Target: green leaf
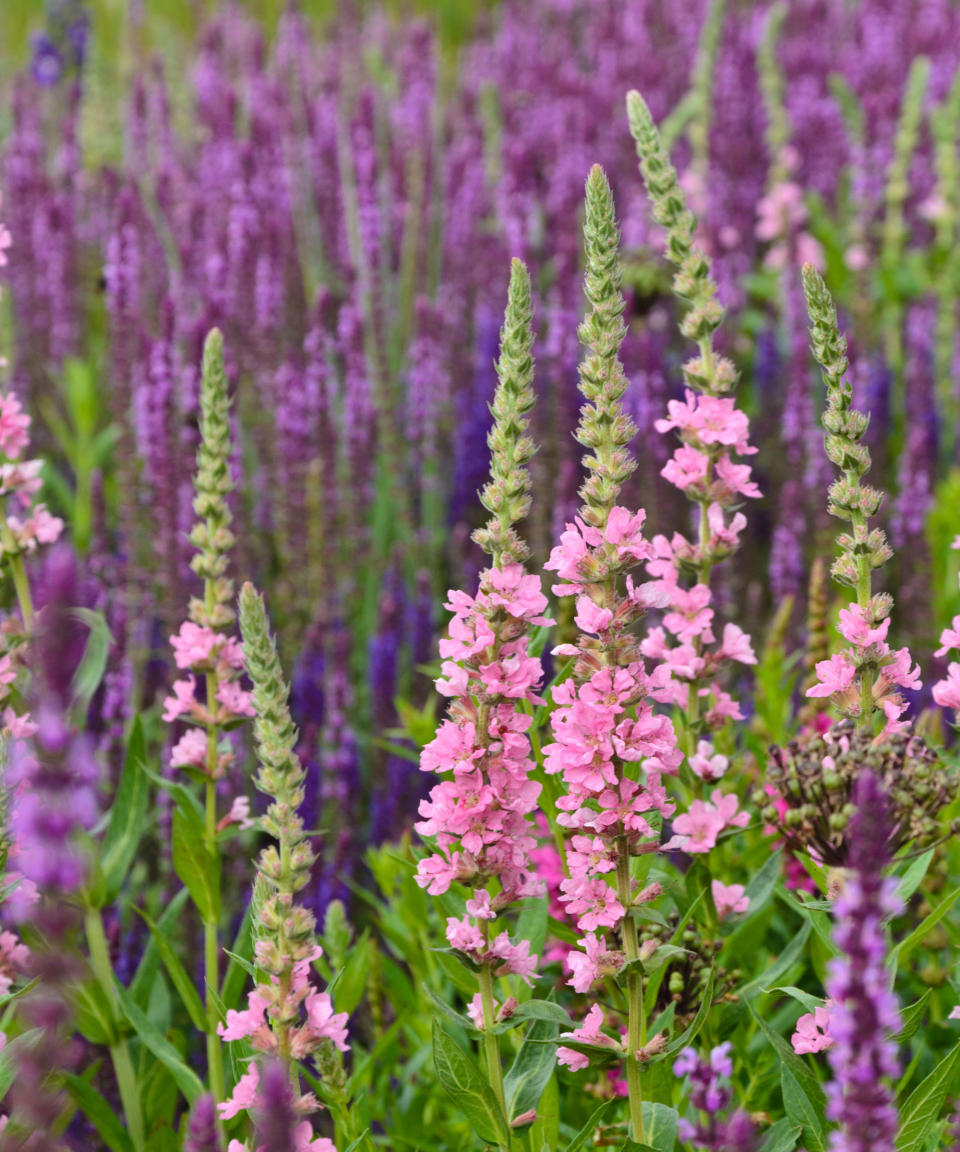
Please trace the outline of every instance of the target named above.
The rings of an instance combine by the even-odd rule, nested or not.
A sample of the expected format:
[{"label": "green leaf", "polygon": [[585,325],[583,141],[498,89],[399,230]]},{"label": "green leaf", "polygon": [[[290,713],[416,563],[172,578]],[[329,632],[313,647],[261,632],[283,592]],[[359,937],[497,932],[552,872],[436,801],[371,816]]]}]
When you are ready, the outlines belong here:
[{"label": "green leaf", "polygon": [[112,1008],[100,984],[94,980],[86,984],[79,985],[73,990],[72,1001],[77,1029],[88,1041],[94,1044],[109,1046],[115,1044],[119,1038],[116,1019]]},{"label": "green leaf", "polygon": [[782,872],[782,851],[778,850],[768,858],[746,886],[745,893],[750,902],[747,913],[747,919],[762,911],[769,901],[773,893]]},{"label": "green leaf", "polygon": [[809,922],[805,922],[778,958],[754,979],[741,986],[739,993],[741,999],[747,998],[748,994],[757,990],[761,990],[765,986],[769,987],[802,958],[807,940],[810,934],[811,926]]},{"label": "green leaf", "polygon": [[71,714],[77,724],[82,725],[89,705],[101,682],[106,669],[113,638],[106,621],[101,613],[85,608],[74,608],[70,614],[88,627],[89,633],[82,657],[71,682]]},{"label": "green leaf", "polygon": [[92,1086],[78,1076],[67,1072],[61,1072],[61,1077],[80,1108],[93,1124],[106,1146],[114,1152],[134,1152],[134,1145],[124,1126],[104,1099]]},{"label": "green leaf", "polygon": [[678,1114],[676,1109],[662,1103],[653,1103],[643,1100],[643,1138],[657,1152],[673,1152],[677,1140]]},{"label": "green leaf", "polygon": [[694,1019],[681,1035],[672,1040],[665,1051],[665,1055],[670,1055],[692,1043],[702,1028],[712,1005],[712,997],[715,977],[715,973],[711,970],[697,1013]]},{"label": "green leaf", "polygon": [[957,1092],[955,1071],[960,1054],[960,1046],[955,1046],[939,1063],[934,1069],[915,1089],[900,1109],[900,1126],[897,1141],[898,1152],[921,1152],[925,1145],[938,1119],[948,1093],[952,1098]]},{"label": "green leaf", "polygon": [[[160,967],[160,956],[156,945],[152,939],[147,946],[133,979],[129,986],[129,993],[138,1004],[145,1005],[148,1001],[151,987]],[[166,907],[157,924],[158,930],[166,934],[170,934],[179,920],[188,897],[187,889],[182,889],[177,893]]]},{"label": "green leaf", "polygon": [[118,984],[117,991],[123,1012],[142,1042],[161,1062],[167,1068],[191,1106],[205,1090],[204,1085],[194,1071],[188,1067],[172,1044],[165,1037],[149,1020],[133,999],[128,991]]},{"label": "green leaf", "polygon": [[557,1026],[554,1022],[541,1020],[532,1025],[520,1048],[514,1061],[504,1080],[504,1087],[509,1119],[511,1123],[521,1115],[537,1108],[542,1094],[556,1067],[556,1054],[546,1042],[556,1035]]},{"label": "green leaf", "polygon": [[534,955],[542,955],[546,939],[548,923],[548,901],[546,897],[538,898],[530,897],[523,900],[516,927],[516,936],[518,940],[526,940],[530,942],[530,952]]},{"label": "green leaf", "polygon": [[772,994],[775,992],[781,992],[788,995],[803,1005],[808,1013],[814,1013],[816,1009],[824,1006],[824,1000],[793,986],[779,986],[763,990],[767,994]]},{"label": "green leaf", "polygon": [[807,1152],[825,1152],[826,1147],[822,1111],[818,1111],[785,1062],[781,1066],[781,1086],[784,1108],[788,1119],[802,1127]]},{"label": "green leaf", "polygon": [[327,990],[332,997],[337,1011],[344,1011],[352,1015],[364,995],[370,964],[369,960],[371,943],[368,930],[363,934],[349,952],[343,968],[337,974],[329,985]]},{"label": "green leaf", "polygon": [[626,963],[617,974],[617,981],[623,984],[631,973],[651,974],[663,968],[675,957],[690,953],[690,950],[673,944],[663,944],[645,960],[637,959]]},{"label": "green leaf", "polygon": [[787,1118],[783,1118],[771,1126],[766,1133],[759,1148],[759,1152],[792,1152],[802,1132],[802,1127]]},{"label": "green leaf", "polygon": [[173,812],[172,845],[172,857],[175,871],[188,890],[204,921],[208,923],[218,922],[221,914],[220,891],[220,867],[219,858],[211,854],[204,845],[204,826],[193,809],[178,807]]},{"label": "green leaf", "polygon": [[779,1055],[781,1064],[788,1067],[792,1075],[802,1087],[806,1095],[823,1114],[826,1104],[823,1091],[816,1077],[803,1059],[794,1052],[792,1046],[763,1019],[755,1010],[752,1005],[748,1005],[752,1017]]},{"label": "green leaf", "polygon": [[433,1059],[438,1078],[456,1106],[462,1111],[481,1139],[505,1145],[510,1141],[506,1120],[488,1083],[471,1057],[465,1054],[435,1019],[433,1025]]},{"label": "green leaf", "polygon": [[514,1019],[523,1020],[529,1019],[554,1023],[569,1029],[572,1023],[570,1016],[562,1007],[548,1000],[534,999],[521,1004],[514,1012]]},{"label": "green leaf", "polygon": [[437,994],[428,986],[424,983],[423,988],[433,1005],[450,1020],[474,1035],[479,1031],[470,1019],[465,1015],[457,1011]]},{"label": "green leaf", "polygon": [[147,914],[138,910],[146,923],[165,967],[178,994],[195,1028],[202,1033],[208,1032],[208,1022],[206,1013],[201,997],[172,946],[166,934],[162,932]]},{"label": "green leaf", "polygon": [[930,849],[912,861],[900,879],[897,888],[896,893],[899,900],[905,904],[917,890],[924,879],[934,855],[934,849]]},{"label": "green leaf", "polygon": [[596,1129],[613,1103],[613,1100],[607,1100],[600,1104],[591,1115],[585,1124],[567,1147],[566,1152],[580,1152],[592,1138]]},{"label": "green leaf", "polygon": [[8,1041],[0,1052],[0,1101],[5,1097],[15,1078],[19,1067],[18,1054],[24,1049],[32,1046],[42,1039],[45,1030],[41,1028],[34,1028]]},{"label": "green leaf", "polygon": [[105,903],[110,903],[116,898],[135,855],[148,821],[149,807],[149,780],[145,771],[146,749],[141,719],[138,715],[134,722],[127,745],[125,761],[102,846],[101,867],[105,884]]},{"label": "green leaf", "polygon": [[912,1037],[922,1024],[925,1010],[932,991],[929,987],[921,998],[901,1012],[901,1028],[894,1038],[897,1044],[902,1044]]},{"label": "green leaf", "polygon": [[892,949],[888,963],[894,973],[898,966],[938,923],[946,916],[960,895],[960,888],[955,888],[902,942]]}]

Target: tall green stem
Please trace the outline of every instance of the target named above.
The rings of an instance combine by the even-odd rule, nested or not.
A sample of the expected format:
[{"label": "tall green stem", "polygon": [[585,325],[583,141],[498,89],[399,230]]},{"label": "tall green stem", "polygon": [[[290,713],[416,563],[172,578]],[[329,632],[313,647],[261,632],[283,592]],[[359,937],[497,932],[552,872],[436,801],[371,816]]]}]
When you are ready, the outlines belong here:
[{"label": "tall green stem", "polygon": [[[489,1082],[505,1120],[509,1120],[507,1112],[498,1039],[493,1030],[495,1021],[492,968],[485,963],[478,974],[478,978],[484,1028],[483,1044]],[[501,1143],[500,1148],[506,1147]]]},{"label": "tall green stem", "polygon": [[[634,967],[627,975],[628,1024],[626,1065],[630,1116],[633,1139],[638,1142],[643,1142],[643,1119],[641,1075],[636,1053],[642,1046],[645,1027],[641,973]],[[625,954],[628,964],[639,959],[639,942],[636,922],[629,913],[632,902],[632,890],[627,837],[618,840],[616,873],[618,899],[626,911],[622,924],[622,934]]]},{"label": "tall green stem", "polygon": [[[219,991],[219,942],[217,921],[204,919],[205,1003],[207,1019],[206,1045],[211,1093],[216,1101],[224,1100],[224,1076],[221,1044],[216,1031],[218,1020],[217,1000]],[[217,802],[215,777],[218,764],[219,729],[215,723],[208,726],[208,759],[205,792],[205,816],[204,839],[208,858],[215,860],[218,854],[217,835]],[[208,707],[214,707],[216,700],[217,678],[215,673],[208,673],[206,678]]]},{"label": "tall green stem", "polygon": [[[109,1046],[127,1128],[136,1152],[142,1152],[145,1148],[145,1133],[136,1076],[126,1041],[121,1038]],[[120,1007],[101,916],[99,910],[89,907],[85,913],[85,929],[92,968],[95,976],[109,1002],[115,1020],[120,1018]]]}]

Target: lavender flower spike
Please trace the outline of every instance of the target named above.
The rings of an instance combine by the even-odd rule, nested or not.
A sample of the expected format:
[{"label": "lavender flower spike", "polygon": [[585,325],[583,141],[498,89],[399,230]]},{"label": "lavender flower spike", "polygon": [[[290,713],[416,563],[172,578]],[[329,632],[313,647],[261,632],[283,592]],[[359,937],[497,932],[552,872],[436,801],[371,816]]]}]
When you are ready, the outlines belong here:
[{"label": "lavender flower spike", "polygon": [[843,954],[830,962],[826,992],[835,1005],[831,1012],[830,1033],[835,1041],[828,1054],[834,1078],[828,1089],[828,1116],[840,1125],[831,1135],[830,1152],[894,1152],[897,1128],[897,1114],[889,1081],[898,1075],[894,1035],[900,1027],[898,1004],[885,967],[886,945],[882,922],[900,909],[895,880],[882,874],[889,859],[890,818],[887,797],[873,773],[866,770],[858,779],[855,796],[857,810],[852,822],[850,859],[855,862],[849,880],[835,904],[835,939]]}]

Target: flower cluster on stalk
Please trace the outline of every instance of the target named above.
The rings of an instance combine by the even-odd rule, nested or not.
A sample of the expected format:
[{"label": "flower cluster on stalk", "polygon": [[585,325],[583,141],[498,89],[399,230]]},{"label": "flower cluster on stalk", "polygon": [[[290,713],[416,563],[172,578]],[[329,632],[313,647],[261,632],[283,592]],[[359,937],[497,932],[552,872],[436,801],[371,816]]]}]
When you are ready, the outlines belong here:
[{"label": "flower cluster on stalk", "polygon": [[834,580],[856,591],[856,601],[840,611],[839,631],[850,647],[816,664],[817,683],[806,690],[809,698],[829,698],[843,716],[855,718],[863,728],[878,709],[886,719],[885,737],[905,730],[909,725],[900,718],[908,707],[901,690],[915,691],[921,687],[919,668],[912,665],[908,648],[892,650],[887,641],[893,600],[888,594],[871,594],[871,573],[893,556],[883,531],[868,524],[880,509],[884,493],[861,482],[871,463],[869,448],[862,442],[870,417],[852,407],[852,387],[844,378],[847,370],[846,341],[838,329],[835,305],[820,275],[808,264],[803,270],[813,352],[822,369],[826,392],[826,407],[823,417],[826,454],[841,472],[829,489],[829,513],[850,523],[850,530],[838,538],[840,552],[831,569]]},{"label": "flower cluster on stalk", "polygon": [[681,442],[660,473],[699,507],[697,538],[655,536],[646,568],[663,594],[667,610],[659,627],[651,629],[643,644],[643,654],[669,669],[669,685],[664,697],[685,711],[688,736],[686,751],[691,770],[698,775],[699,758],[711,747],[702,735],[742,716],[739,705],[716,681],[729,662],[756,664],[749,637],[734,623],[725,623],[718,641],[710,578],[713,567],[736,551],[747,518],[738,509],[743,500],[761,496],[750,466],[735,459],[758,451],[749,442],[749,420],[729,394],[738,382],[733,362],[714,350],[713,337],[724,316],[706,254],[695,242],[696,218],[687,207],[683,191],[646,104],[636,91],[627,96],[628,118],[655,220],[666,232],[666,254],[676,268],[673,292],[690,305],[681,323],[682,334],[698,344],[698,354],[683,364],[685,399],[668,401],[668,417],[655,422],[659,433],[676,431]]},{"label": "flower cluster on stalk", "polygon": [[[256,1113],[268,1107],[261,1090],[261,1075],[267,1084],[278,1076],[270,1068],[277,1063],[290,1095],[290,1108],[299,1120],[291,1132],[295,1149],[328,1152],[334,1148],[327,1138],[314,1138],[308,1115],[320,1107],[314,1093],[300,1093],[298,1063],[312,1057],[320,1076],[332,1085],[334,1092],[343,1090],[343,1072],[339,1054],[347,1051],[347,1013],[335,1013],[330,993],[316,989],[309,980],[313,962],[321,956],[313,914],[295,899],[308,882],[315,857],[298,811],[304,801],[304,769],[295,751],[297,735],[288,707],[289,695],[261,596],[247,583],[240,592],[240,618],[246,669],[253,684],[254,729],[259,769],[255,784],[272,801],[259,824],[275,843],[264,848],[259,857],[254,892],[255,928],[254,963],[264,977],[249,994],[247,1009],[228,1011],[217,1032],[224,1041],[247,1041],[255,1052],[266,1055],[268,1068],[262,1075],[260,1064],[252,1060],[230,1099],[217,1105],[220,1116],[229,1120],[245,1109]],[[228,1152],[244,1152],[242,1143],[232,1140]]]},{"label": "flower cluster on stalk", "polygon": [[583,407],[575,438],[587,449],[580,515],[567,527],[545,566],[561,580],[552,589],[559,597],[575,597],[578,643],[557,646],[555,655],[573,658],[573,675],[553,687],[552,742],[544,747],[544,771],[561,776],[565,793],[557,800],[558,822],[570,832],[566,854],[568,877],[561,882],[561,900],[583,934],[581,949],[568,957],[574,987],[584,992],[604,974],[620,970],[626,958],[623,946],[607,944],[606,932],[621,929],[631,907],[656,898],[661,892],[657,884],[635,893],[630,878],[630,858],[659,848],[661,820],[675,812],[662,777],[676,772],[682,757],[670,719],[653,711],[652,701],[663,697],[670,681],[665,665],[648,674],[633,627],[649,607],[664,603],[658,587],[647,583],[634,584],[629,570],[653,557],[653,548],[643,535],[644,511],[632,512],[616,503],[621,486],[636,466],[627,446],[637,430],[620,402],[628,385],[618,353],[625,333],[617,227],[612,194],[604,171],[595,165],[586,183],[585,243],[587,262],[585,289],[591,309],[579,332],[590,353],[580,365],[580,389],[588,403]]},{"label": "flower cluster on stalk", "polygon": [[[224,775],[233,757],[228,747],[220,747],[219,733],[253,716],[250,695],[239,683],[243,670],[242,644],[227,631],[234,621],[232,582],[227,575],[228,555],[234,540],[227,497],[231,489],[229,403],[221,334],[215,329],[208,335],[204,348],[201,393],[201,422],[193,507],[198,518],[189,538],[197,551],[191,567],[204,581],[204,597],[191,599],[188,619],[171,639],[176,667],[188,675],[175,681],[165,701],[163,719],[169,723],[185,720],[190,726],[171,752],[171,766],[188,769],[215,781]],[[197,699],[198,678],[204,684],[204,700]]]},{"label": "flower cluster on stalk", "polygon": [[421,753],[420,770],[445,775],[421,804],[417,832],[436,841],[437,849],[419,862],[416,882],[436,896],[458,881],[475,889],[464,918],[449,917],[446,936],[451,946],[497,974],[514,973],[529,980],[538,958],[529,954],[529,943],[512,944],[505,930],[491,939],[490,924],[504,908],[524,896],[541,894],[543,885],[533,873],[530,856],[537,843],[532,821],[541,786],[529,777],[534,765],[528,733],[533,721],[523,705],[543,703],[537,693],[543,676],[540,659],[529,652],[532,628],[551,625],[539,577],[526,572],[521,562],[528,551],[513,527],[529,509],[530,478],[525,466],[534,450],[526,431],[533,400],[532,328],[529,277],[521,261],[513,262],[498,365],[498,384],[492,408],[494,421],[488,440],[491,451],[491,478],[481,497],[492,518],[476,537],[493,562],[481,575],[477,595],[451,590],[446,606],[454,615],[439,646],[443,673],[437,681],[438,690],[450,700],[448,715]]}]

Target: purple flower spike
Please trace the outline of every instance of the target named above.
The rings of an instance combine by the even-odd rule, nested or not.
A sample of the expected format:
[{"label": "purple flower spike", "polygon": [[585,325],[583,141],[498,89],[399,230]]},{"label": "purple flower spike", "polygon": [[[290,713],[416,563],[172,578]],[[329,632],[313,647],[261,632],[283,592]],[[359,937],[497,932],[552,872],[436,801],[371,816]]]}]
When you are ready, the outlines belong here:
[{"label": "purple flower spike", "polygon": [[835,1042],[828,1053],[834,1079],[828,1087],[828,1116],[840,1125],[831,1135],[831,1152],[894,1152],[897,1128],[897,1113],[889,1080],[898,1076],[897,1051],[892,1037],[900,1027],[898,1004],[885,967],[886,947],[882,921],[900,910],[895,879],[882,876],[889,859],[890,819],[887,798],[874,774],[864,771],[857,783],[855,798],[857,809],[851,828],[853,873],[835,904],[835,939],[843,954],[830,962],[826,993],[834,1003],[829,1030]]}]

